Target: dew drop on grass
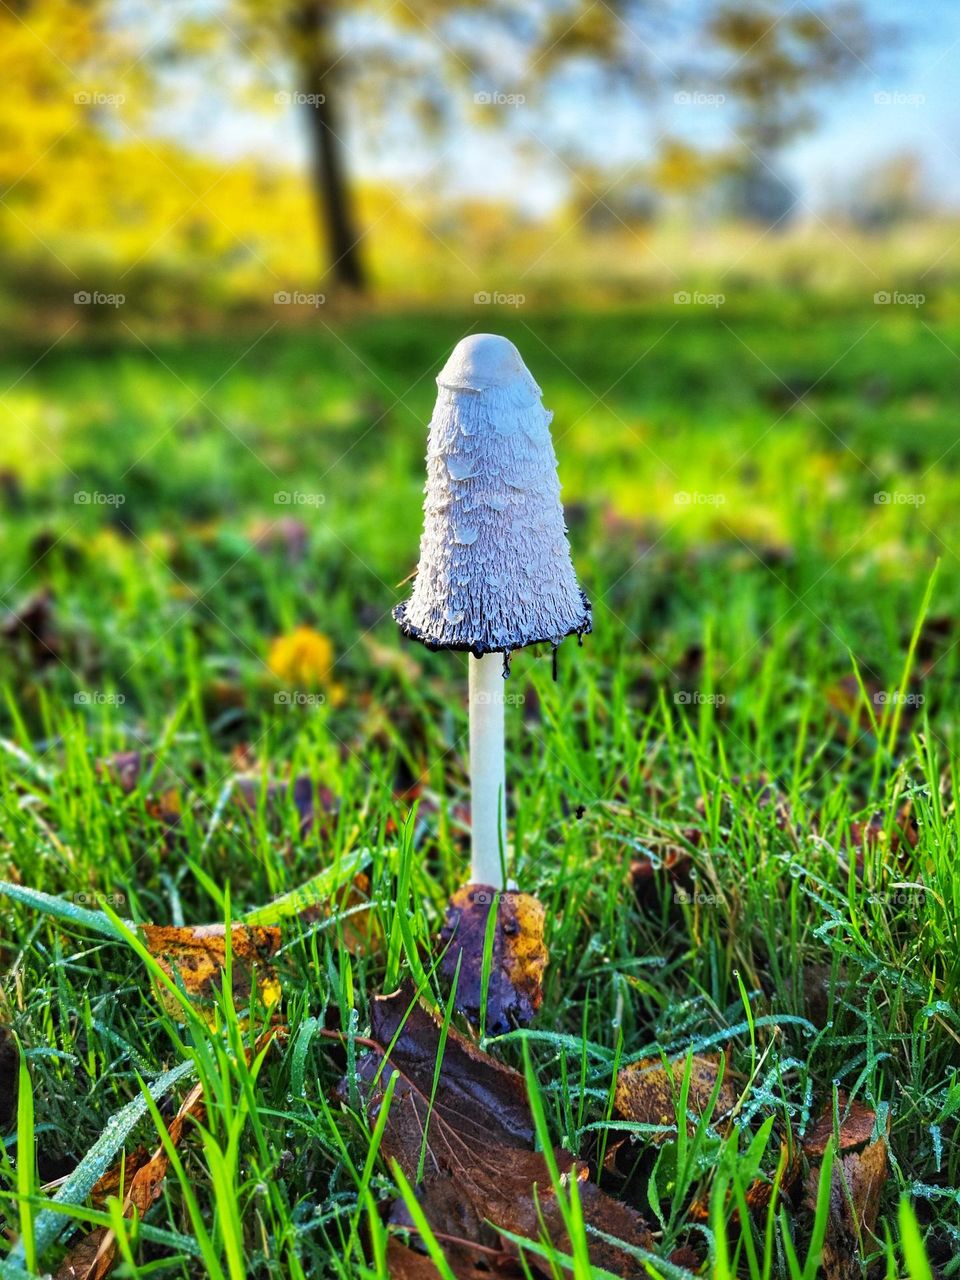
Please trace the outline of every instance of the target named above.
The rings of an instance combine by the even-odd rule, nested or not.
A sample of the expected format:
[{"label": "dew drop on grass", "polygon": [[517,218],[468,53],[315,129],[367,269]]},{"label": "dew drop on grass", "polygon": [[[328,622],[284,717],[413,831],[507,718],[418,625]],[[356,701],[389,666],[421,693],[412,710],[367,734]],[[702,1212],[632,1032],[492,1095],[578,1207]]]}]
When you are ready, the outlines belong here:
[{"label": "dew drop on grass", "polygon": [[949,1003],[942,1001],[935,1001],[924,1008],[922,1012],[928,1018],[932,1018],[939,1014],[948,1014],[952,1013],[952,1009]]},{"label": "dew drop on grass", "polygon": [[933,1144],[937,1172],[941,1172],[942,1156],[942,1137],[941,1130],[939,1125],[930,1125],[930,1132]]}]

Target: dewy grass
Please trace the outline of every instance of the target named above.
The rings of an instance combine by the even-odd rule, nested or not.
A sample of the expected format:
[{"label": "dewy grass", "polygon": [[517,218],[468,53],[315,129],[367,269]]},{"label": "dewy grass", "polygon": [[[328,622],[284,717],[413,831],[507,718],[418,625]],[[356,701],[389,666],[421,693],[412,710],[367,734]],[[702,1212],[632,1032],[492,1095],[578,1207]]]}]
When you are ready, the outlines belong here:
[{"label": "dewy grass", "polygon": [[[956,301],[931,294],[927,331],[864,299],[740,297],[730,288],[722,318],[647,304],[607,312],[510,316],[506,332],[525,351],[548,400],[578,574],[595,600],[595,631],[551,680],[549,653],[518,653],[510,680],[511,866],[545,905],[549,962],[539,1020],[486,1046],[516,1068],[528,1046],[550,1138],[591,1163],[621,1138],[635,1138],[626,1178],[614,1187],[656,1226],[660,1254],[690,1243],[741,1277],[783,1280],[807,1268],[814,1214],[776,1207],[747,1221],[733,1211],[755,1175],[777,1179],[777,1134],[799,1142],[839,1087],[888,1121],[892,1168],[872,1249],[895,1275],[959,1274],[960,879],[958,868],[960,524],[954,489]],[[19,517],[3,526],[7,616],[0,651],[0,979],[0,1017],[21,1039],[32,1082],[36,1167],[32,1201],[18,1190],[16,1135],[4,1135],[0,1213],[11,1241],[32,1204],[38,1268],[55,1271],[69,1236],[98,1211],[78,1207],[121,1149],[159,1141],[138,1080],[164,1095],[202,1079],[213,1146],[189,1136],[178,1153],[198,1218],[175,1171],[139,1229],[128,1227],[129,1274],[192,1277],[208,1244],[227,1277],[239,1254],[249,1275],[382,1276],[387,1236],[378,1212],[398,1184],[357,1114],[355,1067],[372,997],[408,973],[447,1011],[431,946],[466,863],[467,726],[461,658],[400,648],[389,615],[416,557],[425,431],[437,354],[470,328],[475,314],[357,315],[341,334],[269,334],[247,364],[243,344],[171,343],[94,352],[62,344],[24,377],[0,412],[4,438],[23,444]],[[240,1055],[263,1012],[219,1007],[220,1029],[172,1022],[153,998],[149,965],[117,922],[224,922],[228,905],[235,919],[282,920],[280,970],[290,1037],[249,1070]],[[614,1067],[660,1053],[725,1052],[744,1087],[736,1135],[689,1141],[680,1196],[669,1162],[609,1111]],[[346,887],[362,871],[382,947],[352,955],[347,914],[291,925],[299,885]],[[326,686],[286,690],[265,667],[270,641],[304,623],[330,637],[335,667]],[[55,657],[38,655],[23,602],[44,588]],[[209,391],[207,404],[168,430],[194,402],[163,364]],[[307,823],[287,784],[306,775],[318,789]],[[667,867],[639,899],[629,878],[632,862]],[[131,750],[141,754],[130,786],[102,762]],[[122,508],[74,503],[76,490],[125,493]],[[909,800],[917,845],[903,843],[898,815]],[[330,1101],[342,1076],[355,1087],[351,1109]],[[710,1204],[715,1221],[689,1221],[691,1196]],[[323,503],[274,503],[275,493],[323,495]],[[257,780],[253,804],[237,799],[239,775]],[[27,447],[26,421],[55,449]],[[29,365],[7,358],[5,386]],[[623,354],[657,348],[633,369]],[[817,385],[798,401],[784,387]]]}]

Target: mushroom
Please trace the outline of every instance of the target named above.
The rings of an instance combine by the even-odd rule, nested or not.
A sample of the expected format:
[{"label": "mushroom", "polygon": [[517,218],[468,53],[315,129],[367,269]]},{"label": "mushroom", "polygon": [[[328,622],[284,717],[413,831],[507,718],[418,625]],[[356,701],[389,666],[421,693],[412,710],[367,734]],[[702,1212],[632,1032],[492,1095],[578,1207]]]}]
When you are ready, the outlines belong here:
[{"label": "mushroom", "polygon": [[505,835],[504,692],[512,650],[546,641],[556,648],[565,636],[591,631],[591,605],[577,583],[570,555],[549,425],[552,414],[542,406],[540,390],[511,341],[493,334],[473,334],[459,342],[437,379],[439,391],[429,430],[423,528],[418,568],[411,597],[392,611],[403,632],[429,648],[468,651],[472,836],[471,882],[500,888],[504,887]]}]

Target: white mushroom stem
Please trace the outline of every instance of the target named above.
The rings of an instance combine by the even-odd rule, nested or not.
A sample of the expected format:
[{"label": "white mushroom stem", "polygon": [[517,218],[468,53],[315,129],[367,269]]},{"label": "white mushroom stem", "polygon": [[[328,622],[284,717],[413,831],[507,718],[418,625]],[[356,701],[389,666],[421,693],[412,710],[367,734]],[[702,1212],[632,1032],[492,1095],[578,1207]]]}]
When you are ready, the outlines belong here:
[{"label": "white mushroom stem", "polygon": [[472,838],[471,882],[504,888],[500,846],[505,843],[505,787],[503,657],[498,653],[489,653],[478,659],[471,655],[468,659]]}]

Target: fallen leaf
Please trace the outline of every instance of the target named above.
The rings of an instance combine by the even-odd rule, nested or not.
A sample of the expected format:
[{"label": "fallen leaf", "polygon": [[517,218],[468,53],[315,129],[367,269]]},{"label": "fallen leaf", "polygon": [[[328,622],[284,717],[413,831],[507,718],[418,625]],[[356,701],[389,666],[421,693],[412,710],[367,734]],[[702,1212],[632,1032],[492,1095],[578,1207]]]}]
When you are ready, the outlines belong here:
[{"label": "fallen leaf", "polygon": [[[121,1185],[126,1188],[121,1207],[122,1216],[129,1219],[135,1211],[141,1217],[160,1196],[170,1162],[164,1146],[160,1144],[149,1156],[142,1147],[109,1169],[92,1190],[94,1200],[105,1198],[119,1191]],[[116,1236],[112,1229],[98,1227],[80,1238],[69,1250],[56,1273],[55,1280],[102,1280],[110,1271],[115,1260],[117,1248]],[[205,1114],[202,1084],[198,1083],[190,1090],[168,1127],[169,1137],[174,1147],[179,1146],[188,1118],[201,1123]],[[259,1037],[254,1047],[245,1051],[248,1062],[283,1033],[283,1028],[271,1027]]]},{"label": "fallen leaf", "polygon": [[[837,1105],[839,1120],[839,1139],[838,1150],[843,1153],[867,1144],[875,1134],[876,1112],[856,1100],[848,1104],[846,1094],[838,1092]],[[832,1104],[827,1106],[817,1121],[803,1140],[803,1152],[811,1159],[823,1157],[828,1141],[834,1136],[834,1112]]]},{"label": "fallen leaf", "polygon": [[[686,1068],[686,1057],[674,1059],[668,1070],[659,1059],[646,1059],[626,1065],[619,1071],[615,1093],[615,1107],[622,1117],[636,1123],[665,1127],[660,1131],[652,1131],[645,1138],[657,1146],[670,1139],[676,1131],[676,1108]],[[721,1055],[694,1055],[692,1059],[688,1098],[688,1115],[702,1116],[707,1110],[712,1093],[725,1060]],[[710,1122],[715,1125],[730,1115],[738,1100],[738,1092],[731,1081],[729,1072],[725,1071]],[[693,1135],[696,1129],[695,1121],[688,1118],[688,1134]]]},{"label": "fallen leaf", "polygon": [[[178,974],[187,994],[206,1016],[210,1013],[219,991],[225,959],[226,935],[223,923],[190,927],[141,925],[140,929],[147,947],[169,978],[175,979]],[[233,970],[233,998],[240,1008],[248,1002],[255,982],[261,1007],[270,1008],[279,1001],[281,994],[280,984],[269,962],[280,946],[280,929],[246,924],[233,924],[231,931]],[[171,992],[158,986],[158,994],[166,1012],[179,1021],[183,1020],[183,1010]]]},{"label": "fallen leaf", "polygon": [[[882,1193],[887,1181],[889,1172],[886,1137],[880,1137],[859,1152],[852,1152],[837,1159],[832,1170],[829,1215],[820,1263],[826,1280],[861,1280],[864,1260],[878,1249],[881,1243],[875,1233]],[[808,1191],[808,1204],[814,1203],[821,1172],[819,1166],[811,1170]]]},{"label": "fallen leaf", "polygon": [[[388,1274],[391,1280],[442,1280],[442,1274],[427,1255],[403,1243],[393,1235],[388,1242],[387,1255]],[[524,1273],[515,1258],[508,1254],[491,1250],[482,1263],[462,1263],[450,1266],[457,1280],[508,1280],[523,1280]]]},{"label": "fallen leaf", "polygon": [[[821,1262],[825,1280],[861,1280],[863,1272],[862,1260],[879,1246],[875,1231],[881,1197],[888,1175],[887,1137],[884,1133],[874,1137],[877,1113],[857,1101],[847,1103],[845,1095],[839,1094],[838,1156],[832,1168],[829,1215]],[[809,1158],[821,1158],[834,1134],[834,1111],[831,1103],[824,1111],[803,1142],[804,1151]],[[807,1187],[807,1207],[815,1207],[822,1166],[811,1166]]]},{"label": "fallen leaf", "polygon": [[541,903],[532,895],[497,891],[490,886],[471,884],[459,889],[450,900],[439,942],[447,947],[440,970],[451,983],[460,964],[455,1006],[477,1026],[481,1022],[483,961],[489,913],[496,909],[488,987],[485,1026],[489,1034],[503,1034],[516,1025],[528,1025],[542,1002],[542,977],[549,957],[544,941],[545,912]]},{"label": "fallen leaf", "polygon": [[[433,1095],[435,1066],[440,1053],[441,1021],[416,1000],[409,984],[393,995],[374,1000],[371,1011],[371,1039],[379,1046],[361,1059],[356,1068],[370,1122],[378,1115],[392,1066],[395,1080],[393,1100],[383,1128],[381,1154],[388,1160],[395,1160],[416,1189],[418,1198],[454,1269],[483,1264],[505,1247],[498,1228],[532,1240],[550,1239],[557,1250],[570,1253],[569,1242],[544,1155],[532,1150],[534,1129],[523,1076],[484,1053],[452,1026],[449,1030]],[[587,1181],[587,1167],[562,1150],[555,1155],[563,1177],[577,1181],[586,1222],[638,1249],[653,1249],[653,1240],[641,1217]],[[621,1248],[591,1236],[590,1251],[592,1263],[623,1277],[637,1275],[637,1258]],[[390,1216],[394,1225],[412,1228],[402,1201],[397,1201]],[[340,1096],[349,1096],[349,1084],[342,1082]],[[388,1070],[382,1070],[389,1046]]]},{"label": "fallen leaf", "polygon": [[131,1152],[126,1154],[125,1158],[106,1171],[94,1186],[90,1193],[92,1202],[97,1206],[103,1206],[110,1196],[118,1194],[123,1186],[129,1186],[132,1178],[151,1158],[151,1154],[144,1145],[139,1145]]},{"label": "fallen leaf", "polygon": [[[159,1196],[169,1167],[169,1158],[162,1144],[130,1176],[125,1159],[121,1161],[100,1180],[118,1189],[122,1181],[126,1189],[121,1209],[123,1217],[130,1217],[134,1211],[142,1216]],[[69,1251],[56,1274],[56,1280],[102,1280],[112,1268],[117,1250],[116,1236],[111,1228],[99,1227],[82,1237]],[[174,1146],[179,1144],[186,1120],[191,1117],[201,1121],[204,1113],[202,1085],[198,1084],[191,1089],[167,1129]]]}]

